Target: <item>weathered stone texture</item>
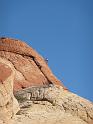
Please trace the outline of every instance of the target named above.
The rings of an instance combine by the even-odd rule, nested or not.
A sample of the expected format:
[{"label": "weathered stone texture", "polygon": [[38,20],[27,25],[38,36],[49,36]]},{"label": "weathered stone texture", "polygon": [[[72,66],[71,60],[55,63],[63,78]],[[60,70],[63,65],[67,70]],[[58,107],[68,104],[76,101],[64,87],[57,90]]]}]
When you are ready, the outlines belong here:
[{"label": "weathered stone texture", "polygon": [[[36,86],[34,85],[38,86],[52,83],[58,85],[62,85],[62,84],[53,74],[49,68],[43,57],[38,54],[34,49],[30,47],[25,43],[18,40],[16,40],[8,38],[0,38],[0,57],[4,58],[11,62],[13,65],[16,71],[14,85],[14,91],[15,91],[31,86]],[[64,85],[63,87],[65,88]]]},{"label": "weathered stone texture", "polygon": [[19,109],[19,106],[17,101],[14,97],[13,92],[13,85],[14,77],[15,73],[12,65],[8,61],[1,58],[0,59],[0,120],[2,123],[6,123],[6,124],[10,121],[11,117],[17,113]]},{"label": "weathered stone texture", "polygon": [[[56,114],[55,112],[57,109],[62,112],[64,112],[62,113],[61,114],[65,113],[64,114],[64,115],[63,119],[64,117],[65,119],[62,124],[68,124],[66,123],[67,121],[70,124],[82,124],[86,122],[87,123],[92,122],[93,120],[93,106],[92,102],[89,101],[81,97],[77,96],[77,95],[65,90],[60,86],[61,87],[57,86],[53,86],[47,87],[49,86],[46,86],[42,87],[32,87],[25,89],[21,91],[16,92],[15,95],[18,100],[20,104],[20,107],[23,108],[29,108],[27,107],[33,108],[33,104],[38,104],[38,108],[40,104],[44,105],[48,107],[53,106],[51,107],[55,108],[55,110],[54,112],[56,116],[57,112]],[[65,117],[66,112],[67,114],[68,112],[71,116],[72,114],[71,119],[74,121],[69,122],[70,121],[70,117],[69,120],[67,119]],[[55,121],[54,124],[56,121],[57,120],[59,120],[59,117],[57,117]],[[61,120],[62,121],[61,119],[58,124],[61,124]],[[78,121],[72,119],[76,118],[78,119],[76,120]],[[80,118],[83,121],[79,121]],[[35,113],[32,113],[32,117],[33,115]],[[50,123],[53,124],[53,122]],[[51,109],[50,111],[52,111]],[[66,115],[68,116],[68,114]],[[42,112],[42,109],[41,110]]]}]

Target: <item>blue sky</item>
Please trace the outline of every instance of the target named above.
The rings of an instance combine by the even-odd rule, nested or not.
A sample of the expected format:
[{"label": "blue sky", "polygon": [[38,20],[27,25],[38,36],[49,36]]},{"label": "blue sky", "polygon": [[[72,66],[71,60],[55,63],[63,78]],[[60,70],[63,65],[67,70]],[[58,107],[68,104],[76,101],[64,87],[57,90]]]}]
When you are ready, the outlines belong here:
[{"label": "blue sky", "polygon": [[49,60],[49,65],[53,72],[59,79],[63,81],[65,86],[70,90],[73,92],[90,100],[93,101],[93,0],[0,0],[0,36],[6,36],[19,39],[25,41],[39,52],[43,57],[47,57]]}]

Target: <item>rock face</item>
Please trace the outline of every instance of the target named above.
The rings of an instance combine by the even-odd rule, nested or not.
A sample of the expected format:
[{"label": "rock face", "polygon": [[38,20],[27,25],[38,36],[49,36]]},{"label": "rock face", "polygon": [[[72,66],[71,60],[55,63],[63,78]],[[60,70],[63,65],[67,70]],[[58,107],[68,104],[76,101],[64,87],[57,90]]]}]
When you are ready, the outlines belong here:
[{"label": "rock face", "polygon": [[[20,107],[24,109],[21,110],[21,113],[24,113],[23,116],[26,114],[29,115],[29,116],[28,121],[29,119],[29,118],[33,118],[33,114],[36,118],[38,118],[37,121],[38,122],[41,124],[48,123],[53,124],[55,123],[58,124],[86,124],[91,122],[92,120],[93,122],[93,104],[89,101],[74,94],[66,90],[65,90],[60,86],[53,86],[49,87],[45,86],[43,87],[33,87],[25,89],[21,91],[16,92],[15,95],[18,100],[20,104]],[[30,124],[30,121],[33,123],[36,123],[36,121],[32,119],[33,120],[30,120],[28,124]],[[52,118],[51,123],[50,122],[50,120],[48,122],[48,118],[50,119]],[[39,117],[37,115],[40,111],[41,115],[39,115]],[[42,111],[46,111],[46,113],[42,113]],[[28,110],[25,108],[28,108],[29,106],[29,113]],[[34,110],[35,108],[36,112],[35,114],[34,111]],[[51,116],[50,118],[49,117],[49,112]],[[41,118],[42,118],[41,120],[38,119]],[[34,107],[34,109],[33,109],[33,105]],[[50,110],[48,109],[49,107],[50,109]],[[44,123],[42,120],[43,119]],[[41,110],[40,108],[41,106]],[[33,111],[33,113],[31,112]],[[30,113],[32,114],[29,114]]]},{"label": "rock face", "polygon": [[[35,86],[36,84],[36,86],[53,84],[60,85],[62,85],[60,81],[55,77],[49,68],[47,64],[43,58],[33,49],[30,47],[25,43],[18,40],[16,40],[8,38],[0,38],[0,57],[7,59],[8,61],[12,63],[16,71],[14,82],[14,91],[15,91],[31,86]],[[65,88],[64,85],[63,87]]]},{"label": "rock face", "polygon": [[[54,76],[45,60],[33,49],[23,42],[16,40],[8,38],[0,38],[0,124],[4,122],[8,122],[8,121],[11,117],[13,118],[11,124],[64,124],[93,124],[93,103],[72,93],[66,89],[58,79]],[[19,108],[18,104],[16,100],[17,99],[18,100],[20,107],[20,111],[18,112]],[[17,115],[13,117],[13,116],[16,112],[18,114]],[[13,96],[13,92],[14,90],[14,94]]]},{"label": "rock face", "polygon": [[17,101],[14,97],[13,92],[13,87],[14,75],[15,73],[13,68],[11,64],[11,62],[10,64],[7,60],[0,58],[0,124],[4,122],[4,123],[8,123],[9,122],[9,124],[10,124],[9,120],[10,122],[11,117],[13,117],[13,115],[17,113],[19,109],[19,106]]}]

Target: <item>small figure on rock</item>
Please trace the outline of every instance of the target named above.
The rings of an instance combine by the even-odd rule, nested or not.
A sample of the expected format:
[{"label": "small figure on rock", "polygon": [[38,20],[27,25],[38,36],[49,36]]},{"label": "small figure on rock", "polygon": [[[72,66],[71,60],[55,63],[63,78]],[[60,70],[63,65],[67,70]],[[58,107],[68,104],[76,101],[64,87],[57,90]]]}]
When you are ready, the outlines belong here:
[{"label": "small figure on rock", "polygon": [[48,63],[48,58],[45,58],[45,61],[47,65]]}]

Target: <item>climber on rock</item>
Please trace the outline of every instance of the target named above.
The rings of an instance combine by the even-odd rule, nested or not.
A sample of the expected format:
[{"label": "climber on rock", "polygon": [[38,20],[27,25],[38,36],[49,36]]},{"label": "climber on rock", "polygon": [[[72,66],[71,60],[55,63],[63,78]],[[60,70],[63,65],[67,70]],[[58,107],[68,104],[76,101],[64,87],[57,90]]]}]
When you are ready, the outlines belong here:
[{"label": "climber on rock", "polygon": [[47,65],[48,63],[48,58],[45,58],[45,61]]}]

